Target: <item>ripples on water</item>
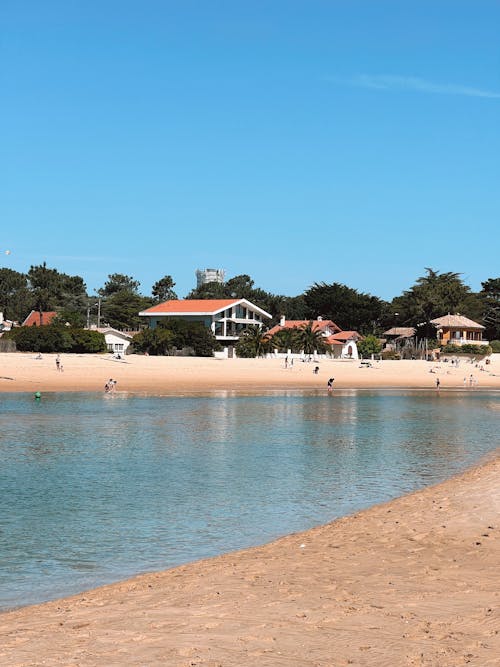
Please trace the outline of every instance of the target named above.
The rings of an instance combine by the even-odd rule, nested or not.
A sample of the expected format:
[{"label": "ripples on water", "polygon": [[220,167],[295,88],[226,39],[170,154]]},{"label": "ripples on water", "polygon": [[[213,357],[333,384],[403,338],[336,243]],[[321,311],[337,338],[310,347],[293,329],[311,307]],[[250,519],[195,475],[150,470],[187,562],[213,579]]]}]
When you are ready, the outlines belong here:
[{"label": "ripples on water", "polygon": [[187,398],[81,394],[47,395],[35,403],[30,395],[0,395],[0,609],[55,598],[146,571],[168,567],[266,541],[283,534],[305,529],[449,477],[498,446],[498,395],[478,392],[436,393],[418,392],[350,392],[321,395],[224,396]]}]

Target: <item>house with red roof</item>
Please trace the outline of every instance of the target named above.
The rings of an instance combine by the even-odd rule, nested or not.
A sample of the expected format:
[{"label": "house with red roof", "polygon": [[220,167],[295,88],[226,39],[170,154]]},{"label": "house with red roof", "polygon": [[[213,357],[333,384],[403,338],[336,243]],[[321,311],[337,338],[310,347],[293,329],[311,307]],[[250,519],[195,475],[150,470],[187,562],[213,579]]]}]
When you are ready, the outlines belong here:
[{"label": "house with red roof", "polygon": [[270,338],[279,332],[285,329],[299,329],[311,325],[312,331],[321,333],[324,338],[324,343],[330,347],[330,354],[336,358],[347,358],[358,359],[357,341],[361,340],[362,336],[357,331],[343,331],[336,323],[331,320],[323,320],[321,316],[314,320],[288,320],[283,316],[280,321],[280,324],[271,328],[267,334]]},{"label": "house with red roof", "polygon": [[158,304],[140,312],[139,315],[148,319],[149,327],[154,328],[160,323],[170,318],[181,319],[191,322],[200,322],[210,329],[218,341],[232,350],[232,346],[237,343],[242,332],[251,325],[262,327],[265,320],[271,319],[272,315],[245,299],[231,298],[233,299],[195,299],[171,300]]},{"label": "house with red roof", "polygon": [[21,326],[36,326],[47,325],[51,324],[53,320],[57,317],[57,312],[53,311],[47,311],[43,312],[32,310],[30,313],[22,323]]}]

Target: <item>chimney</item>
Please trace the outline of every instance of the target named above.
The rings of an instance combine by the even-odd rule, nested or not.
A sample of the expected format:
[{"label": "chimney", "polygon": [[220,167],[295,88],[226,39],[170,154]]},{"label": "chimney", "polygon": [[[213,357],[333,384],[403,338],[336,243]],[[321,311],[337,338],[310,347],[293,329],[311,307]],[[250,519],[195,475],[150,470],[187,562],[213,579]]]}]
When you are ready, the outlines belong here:
[{"label": "chimney", "polygon": [[280,319],[280,326],[283,327],[285,326],[285,322],[286,320],[285,315],[282,315]]}]

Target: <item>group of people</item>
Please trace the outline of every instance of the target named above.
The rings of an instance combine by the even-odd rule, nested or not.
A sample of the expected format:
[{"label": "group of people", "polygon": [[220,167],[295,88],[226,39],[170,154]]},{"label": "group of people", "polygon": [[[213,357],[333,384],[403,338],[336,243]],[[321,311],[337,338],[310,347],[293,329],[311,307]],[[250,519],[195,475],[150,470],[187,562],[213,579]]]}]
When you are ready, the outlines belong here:
[{"label": "group of people", "polygon": [[104,390],[107,393],[114,393],[116,387],[117,381],[111,378],[105,383]]}]

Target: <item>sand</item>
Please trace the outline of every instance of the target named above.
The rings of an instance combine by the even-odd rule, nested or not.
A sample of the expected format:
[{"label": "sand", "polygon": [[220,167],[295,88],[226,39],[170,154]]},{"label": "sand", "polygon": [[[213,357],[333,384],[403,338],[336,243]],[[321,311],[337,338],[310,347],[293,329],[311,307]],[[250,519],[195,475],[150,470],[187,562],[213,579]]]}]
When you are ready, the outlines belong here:
[{"label": "sand", "polygon": [[[299,534],[290,535],[269,544],[110,585],[69,598],[0,614],[0,666],[56,665],[77,666],[164,665],[170,667],[275,667],[334,667],[343,665],[390,666],[408,665],[450,667],[467,664],[481,667],[500,665],[499,563],[500,559],[500,450],[494,458],[444,483]],[[438,372],[444,391],[463,389],[463,376],[476,375],[479,388],[500,388],[498,358],[484,372],[464,362],[455,373],[442,364],[435,374],[428,371],[435,366],[425,362],[382,362],[369,369],[350,362],[320,362],[320,377],[313,375],[310,363],[285,370],[279,361],[127,358],[124,363],[85,356],[63,355],[64,372],[56,372],[54,356],[0,355],[0,370],[3,391],[101,390],[108,377],[118,378],[118,388],[134,392],[241,390],[325,388],[327,377],[334,376],[338,387],[433,387]]]},{"label": "sand", "polygon": [[[114,360],[111,355],[61,355],[63,372],[57,371],[54,354],[42,355],[42,359],[37,359],[35,354],[21,353],[0,353],[0,391],[101,391],[109,378],[117,379],[117,391],[158,394],[218,391],[238,391],[261,392],[271,390],[325,390],[328,378],[334,377],[336,389],[359,388],[436,388],[436,378],[440,379],[441,390],[463,389],[466,377],[468,390],[470,375],[474,376],[476,389],[500,389],[500,355],[493,355],[491,364],[482,369],[463,360],[457,368],[449,363],[435,363],[423,361],[389,361],[373,362],[372,367],[361,366],[359,361],[323,360],[316,364],[295,361],[294,366],[285,369],[283,359],[232,359],[165,357],[129,355],[122,360]],[[320,370],[316,376],[312,371],[317,364]]]}]

